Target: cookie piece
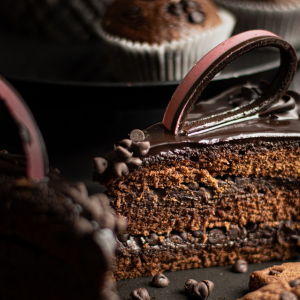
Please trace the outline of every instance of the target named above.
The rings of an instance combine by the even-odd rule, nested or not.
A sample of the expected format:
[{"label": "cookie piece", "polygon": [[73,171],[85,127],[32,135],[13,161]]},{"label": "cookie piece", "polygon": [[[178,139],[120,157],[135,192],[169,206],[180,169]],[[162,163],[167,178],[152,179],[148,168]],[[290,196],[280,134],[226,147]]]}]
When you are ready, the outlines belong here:
[{"label": "cookie piece", "polygon": [[293,281],[299,278],[300,278],[300,262],[297,262],[293,263],[285,263],[281,265],[275,265],[272,267],[267,268],[263,270],[253,272],[250,277],[249,288],[252,291],[256,290],[266,285],[273,283],[277,283],[285,281]]},{"label": "cookie piece", "polygon": [[300,286],[292,287],[290,285],[287,281],[281,281],[283,282],[273,283],[265,286],[253,292],[249,293],[240,299],[238,300],[296,300],[300,299]]}]

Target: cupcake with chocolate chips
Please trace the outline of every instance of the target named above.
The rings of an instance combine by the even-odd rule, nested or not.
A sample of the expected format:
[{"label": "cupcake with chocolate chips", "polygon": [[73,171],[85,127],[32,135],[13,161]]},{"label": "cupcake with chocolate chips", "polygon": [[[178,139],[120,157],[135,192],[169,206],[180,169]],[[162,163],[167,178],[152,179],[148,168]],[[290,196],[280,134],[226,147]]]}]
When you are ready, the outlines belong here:
[{"label": "cupcake with chocolate chips", "polygon": [[112,56],[112,72],[117,79],[128,81],[170,81],[182,79],[199,59],[215,46],[229,37],[235,24],[235,18],[229,13],[222,9],[217,9],[213,3],[208,0],[183,0],[179,1],[169,0],[116,0],[109,7],[97,32],[106,43],[109,52]]},{"label": "cupcake with chocolate chips", "polygon": [[264,29],[273,32],[290,43],[296,48],[300,49],[300,41],[298,31],[300,27],[300,0],[214,0],[217,4],[230,11],[236,16],[237,22],[234,33],[238,33],[254,29]]}]

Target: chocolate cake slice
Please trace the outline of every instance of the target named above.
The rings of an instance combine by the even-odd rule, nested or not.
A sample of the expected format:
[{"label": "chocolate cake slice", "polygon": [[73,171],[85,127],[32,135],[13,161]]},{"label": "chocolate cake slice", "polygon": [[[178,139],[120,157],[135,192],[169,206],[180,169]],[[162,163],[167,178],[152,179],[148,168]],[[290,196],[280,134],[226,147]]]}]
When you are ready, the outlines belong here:
[{"label": "chocolate cake slice", "polygon": [[[115,277],[119,279],[153,275],[164,271],[232,264],[239,258],[251,262],[259,262],[274,259],[286,259],[294,255],[300,235],[300,131],[299,112],[300,96],[292,91],[287,91],[296,69],[296,57],[294,49],[286,42],[267,31],[251,31],[233,37],[214,49],[198,62],[178,87],[169,104],[162,123],[156,124],[142,131],[133,130],[129,139],[122,140],[106,158],[95,158],[94,180],[106,186],[111,205],[119,215],[127,217],[128,223],[127,233],[118,237],[117,262]],[[281,54],[281,64],[277,76],[270,85],[263,81],[258,85],[247,85],[234,87],[211,99],[194,104],[211,79],[231,61],[251,49],[267,46],[278,47]]]},{"label": "chocolate cake slice", "polygon": [[18,155],[10,154],[6,151],[0,151],[0,293],[4,299],[29,299],[33,300],[48,299],[74,299],[93,299],[97,300],[118,299],[115,284],[112,280],[116,245],[115,234],[124,228],[124,222],[117,218],[110,207],[107,196],[103,194],[89,196],[84,183],[74,184],[62,177],[57,169],[48,168],[48,161],[44,143],[36,124],[27,107],[20,97],[4,80],[0,78],[0,101],[6,105],[17,124],[24,149],[25,155]]}]

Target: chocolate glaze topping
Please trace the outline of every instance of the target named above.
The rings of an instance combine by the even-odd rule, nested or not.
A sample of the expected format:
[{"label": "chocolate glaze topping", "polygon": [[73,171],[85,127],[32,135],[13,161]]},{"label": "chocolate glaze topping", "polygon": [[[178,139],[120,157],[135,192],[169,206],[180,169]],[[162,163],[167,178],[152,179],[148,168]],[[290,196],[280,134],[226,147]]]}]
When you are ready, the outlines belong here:
[{"label": "chocolate glaze topping", "polygon": [[[257,114],[247,120],[240,122],[236,121],[219,128],[214,128],[206,132],[175,135],[165,128],[162,123],[158,123],[144,130],[146,136],[146,140],[150,142],[150,148],[148,156],[156,155],[162,152],[167,152],[175,149],[187,147],[199,147],[199,145],[203,145],[240,140],[263,138],[272,141],[284,138],[300,138],[300,123],[299,119],[300,95],[293,91],[288,91],[286,96],[268,110],[268,112],[260,115]],[[211,115],[211,112],[221,113],[250,101],[245,99],[242,93],[245,86],[240,86],[233,88],[210,100],[199,102],[190,113],[187,119],[188,122]],[[246,88],[251,90],[258,94],[261,92],[258,86],[254,85],[247,85]]]}]

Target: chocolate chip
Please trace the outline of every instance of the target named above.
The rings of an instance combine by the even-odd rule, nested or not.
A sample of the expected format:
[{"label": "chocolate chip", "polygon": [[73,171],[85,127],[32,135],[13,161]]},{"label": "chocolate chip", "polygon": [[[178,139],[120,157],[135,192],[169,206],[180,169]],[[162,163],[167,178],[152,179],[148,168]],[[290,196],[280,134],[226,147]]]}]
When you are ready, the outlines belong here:
[{"label": "chocolate chip", "polygon": [[207,280],[203,280],[203,283],[204,281],[208,288],[208,292],[209,294],[208,295],[209,297],[214,287],[214,283],[211,281]]},{"label": "chocolate chip", "polygon": [[143,141],[145,142],[140,142],[136,143],[134,142],[131,148],[132,148],[132,149],[136,155],[145,155],[149,152],[150,146],[150,142],[148,141]]},{"label": "chocolate chip", "polygon": [[132,157],[132,153],[127,150],[121,146],[117,146],[115,152],[116,150],[116,154],[119,160],[123,161]]},{"label": "chocolate chip", "polygon": [[136,18],[143,15],[143,12],[141,8],[137,6],[133,5],[134,6],[130,6],[123,11],[123,16],[128,17],[132,19]]},{"label": "chocolate chip", "polygon": [[242,273],[247,272],[248,266],[247,262],[244,260],[240,259],[236,261],[233,265],[231,269],[234,272],[238,273]]},{"label": "chocolate chip", "polygon": [[218,229],[214,229],[209,233],[208,240],[211,244],[216,244],[221,243],[224,238],[223,232],[220,230]]},{"label": "chocolate chip", "polygon": [[144,140],[145,139],[145,135],[143,131],[138,129],[134,129],[136,130],[132,130],[130,134],[130,139],[134,142],[140,142]]},{"label": "chocolate chip", "polygon": [[157,274],[153,277],[152,281],[152,285],[155,287],[159,287],[164,288],[162,287],[167,287],[170,283],[169,279],[163,274]]},{"label": "chocolate chip", "polygon": [[132,157],[126,160],[125,161],[125,162],[130,170],[133,170],[139,168],[142,164],[142,162],[140,158],[136,157]]},{"label": "chocolate chip", "polygon": [[199,282],[197,283],[193,286],[193,290],[197,295],[198,297],[199,295],[200,299],[206,299],[208,296],[208,289],[207,285],[203,282]]},{"label": "chocolate chip", "polygon": [[170,13],[174,15],[179,16],[183,14],[184,13],[183,10],[182,6],[178,3],[173,3],[169,5],[168,9],[169,13]]},{"label": "chocolate chip", "polygon": [[170,241],[173,242],[178,243],[182,242],[182,240],[180,236],[175,234],[172,234],[170,238]]},{"label": "chocolate chip", "polygon": [[274,270],[270,270],[269,275],[277,275],[281,273],[280,271]]},{"label": "chocolate chip", "polygon": [[195,237],[201,239],[201,242],[203,242],[204,238],[204,232],[201,230],[197,230],[192,232],[193,237]]},{"label": "chocolate chip", "polygon": [[206,280],[202,280],[204,281],[199,282],[193,286],[193,289],[197,296],[204,300],[205,299],[210,295],[214,287],[214,286],[213,282]]},{"label": "chocolate chip", "polygon": [[123,234],[118,236],[118,240],[121,242],[127,242],[128,238],[128,234]]},{"label": "chocolate chip", "polygon": [[200,4],[194,1],[188,0],[184,0],[186,1],[181,1],[182,5],[186,8],[195,9],[199,9],[201,8]]},{"label": "chocolate chip", "polygon": [[160,243],[159,236],[157,234],[153,233],[152,233],[147,237],[145,238],[147,243],[150,245],[159,245]]},{"label": "chocolate chip", "polygon": [[184,287],[183,287],[187,293],[192,293],[193,291],[194,285],[197,284],[197,281],[193,279],[188,279],[185,283]]},{"label": "chocolate chip", "polygon": [[202,23],[204,21],[205,17],[204,13],[200,11],[193,11],[189,13],[189,21],[193,23],[198,24]]},{"label": "chocolate chip", "polygon": [[293,293],[289,291],[283,291],[280,295],[280,300],[298,300],[299,298]]},{"label": "chocolate chip", "polygon": [[179,236],[184,240],[188,240],[188,236],[187,232],[182,232],[178,234],[180,235]]},{"label": "chocolate chip", "polygon": [[128,139],[124,139],[120,141],[119,144],[121,146],[126,149],[129,149],[130,148],[132,144],[132,140]]},{"label": "chocolate chip", "polygon": [[127,166],[124,162],[115,162],[113,165],[112,170],[113,174],[119,177],[126,175],[129,173],[129,170]]},{"label": "chocolate chip", "polygon": [[258,98],[258,97],[257,93],[250,88],[246,87],[242,87],[241,91],[242,93],[242,94],[246,100],[253,100]]},{"label": "chocolate chip", "polygon": [[94,159],[94,167],[95,171],[99,173],[100,174],[104,173],[107,168],[108,164],[107,160],[101,157],[97,157],[95,158]]},{"label": "chocolate chip", "polygon": [[150,300],[150,297],[148,291],[144,288],[140,288],[133,290],[131,293],[131,295],[132,299],[137,300]]},{"label": "chocolate chip", "polygon": [[199,189],[199,183],[195,182],[196,183],[192,182],[190,183],[189,184],[188,182],[187,187],[192,190],[196,190]]},{"label": "chocolate chip", "polygon": [[289,282],[290,286],[293,287],[300,285],[300,278],[290,281]]},{"label": "chocolate chip", "polygon": [[240,231],[240,229],[236,226],[232,226],[232,228],[228,231],[228,235],[230,239],[231,240],[235,240],[239,237]]}]

